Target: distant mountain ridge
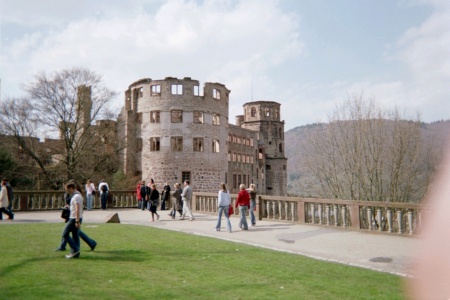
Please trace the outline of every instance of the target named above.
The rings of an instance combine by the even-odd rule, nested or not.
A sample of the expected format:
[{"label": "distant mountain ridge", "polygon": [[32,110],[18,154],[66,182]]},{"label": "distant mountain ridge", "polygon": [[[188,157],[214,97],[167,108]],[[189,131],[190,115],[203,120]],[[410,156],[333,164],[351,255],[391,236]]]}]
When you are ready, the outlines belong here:
[{"label": "distant mountain ridge", "polygon": [[[317,189],[319,184],[316,179],[307,171],[304,154],[299,142],[307,139],[309,130],[318,130],[329,124],[326,123],[314,123],[293,128],[285,133],[285,153],[288,160],[287,168],[288,188],[287,190],[289,195],[305,197],[317,197],[314,191]],[[424,141],[437,153],[437,157],[441,158],[444,152],[446,145],[450,145],[450,120],[442,120],[429,123],[422,123],[421,129]]]}]

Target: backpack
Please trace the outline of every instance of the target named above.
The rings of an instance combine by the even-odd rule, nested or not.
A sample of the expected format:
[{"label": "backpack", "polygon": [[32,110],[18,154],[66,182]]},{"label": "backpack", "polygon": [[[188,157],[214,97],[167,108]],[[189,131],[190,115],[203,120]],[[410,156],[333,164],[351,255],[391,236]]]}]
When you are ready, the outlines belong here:
[{"label": "backpack", "polygon": [[102,184],[101,191],[104,193],[108,191],[108,188],[106,184],[104,184],[103,186]]}]

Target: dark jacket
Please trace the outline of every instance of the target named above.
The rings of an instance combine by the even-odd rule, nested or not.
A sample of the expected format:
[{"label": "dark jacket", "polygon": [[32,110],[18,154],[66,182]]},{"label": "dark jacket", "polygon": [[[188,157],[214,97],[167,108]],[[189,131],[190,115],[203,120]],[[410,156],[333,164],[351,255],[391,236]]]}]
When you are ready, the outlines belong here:
[{"label": "dark jacket", "polygon": [[152,203],[152,205],[157,205],[159,200],[159,193],[157,189],[152,189],[149,196],[149,199]]}]

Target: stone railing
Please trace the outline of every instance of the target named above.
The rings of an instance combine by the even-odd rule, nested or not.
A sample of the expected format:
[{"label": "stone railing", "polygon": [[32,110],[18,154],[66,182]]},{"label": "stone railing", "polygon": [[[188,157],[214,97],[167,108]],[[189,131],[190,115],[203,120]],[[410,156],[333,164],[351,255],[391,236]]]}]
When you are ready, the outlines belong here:
[{"label": "stone railing", "polygon": [[[365,201],[334,200],[326,199],[291,197],[282,197],[259,195],[257,199],[257,205],[255,215],[258,220],[277,220],[287,222],[317,224],[315,225],[329,226],[403,234],[415,234],[420,230],[422,221],[422,214],[425,210],[424,206],[418,204]],[[47,210],[58,209],[65,204],[63,191],[15,191],[14,210]],[[108,208],[136,208],[138,204],[135,191],[124,190],[120,191],[111,190],[108,200]],[[191,206],[193,211],[209,213],[217,213],[217,193],[204,193],[194,192]],[[98,194],[94,198],[94,208],[100,208],[100,198]],[[234,204],[238,194],[231,194],[232,201]],[[171,203],[167,203],[166,207],[171,207]],[[235,215],[239,214],[239,210],[235,210]]]},{"label": "stone railing", "polygon": [[[47,210],[58,209],[65,206],[64,191],[14,191],[14,198],[13,209],[22,211],[33,210]],[[138,203],[135,191],[123,190],[125,191],[110,191],[108,199],[108,207],[113,208],[126,208],[137,207]],[[99,194],[97,192],[93,202],[93,208],[101,208],[101,202]],[[86,207],[86,198],[83,193],[84,204]]]},{"label": "stone railing", "polygon": [[[290,222],[315,224],[319,225],[341,227],[362,230],[367,230],[392,233],[407,234],[411,235],[417,233],[421,227],[423,206],[418,204],[366,201],[335,200],[310,198],[266,196],[257,196],[256,218],[260,220],[266,219]],[[192,204],[193,210],[204,212],[217,212],[217,193],[194,193],[194,200]],[[232,201],[234,204],[237,195],[231,195]],[[237,209],[234,214],[238,214]]]}]

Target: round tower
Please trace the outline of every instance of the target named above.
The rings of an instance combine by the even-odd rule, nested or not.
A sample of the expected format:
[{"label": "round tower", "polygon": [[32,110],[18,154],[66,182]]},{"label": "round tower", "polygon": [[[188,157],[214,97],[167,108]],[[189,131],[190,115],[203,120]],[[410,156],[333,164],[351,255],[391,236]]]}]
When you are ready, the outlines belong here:
[{"label": "round tower", "polygon": [[196,191],[207,191],[216,190],[220,182],[224,181],[228,166],[227,151],[229,90],[221,83],[206,83],[201,88],[199,81],[188,78],[180,79],[168,77],[162,80],[143,79],[131,84],[125,94],[125,106],[128,110],[126,123],[127,131],[131,135],[127,140],[128,145],[135,147],[129,147],[126,155],[127,171],[135,173],[147,181],[152,177],[157,184],[179,182],[190,180],[192,188]]}]

